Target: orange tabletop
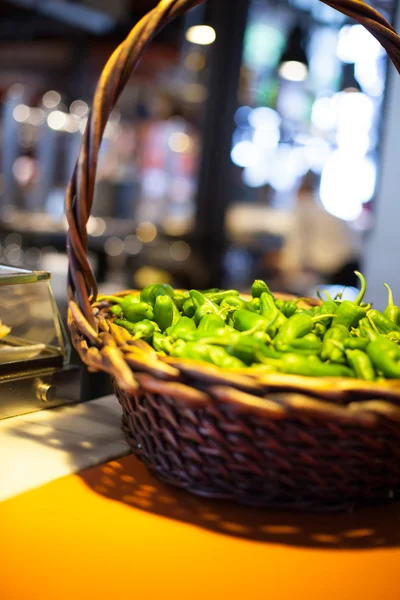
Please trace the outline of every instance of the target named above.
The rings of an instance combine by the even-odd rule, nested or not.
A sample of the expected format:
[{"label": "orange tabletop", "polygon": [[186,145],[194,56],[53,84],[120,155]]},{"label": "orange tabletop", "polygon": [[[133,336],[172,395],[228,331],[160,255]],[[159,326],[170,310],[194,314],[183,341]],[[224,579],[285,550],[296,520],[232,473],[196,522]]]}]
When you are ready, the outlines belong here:
[{"label": "orange tabletop", "polygon": [[69,476],[0,504],[0,599],[5,600],[116,600],[120,599],[229,600],[400,600],[400,505],[394,505],[343,515],[309,515],[272,512],[199,499],[159,483],[134,457],[127,457],[73,476]]}]

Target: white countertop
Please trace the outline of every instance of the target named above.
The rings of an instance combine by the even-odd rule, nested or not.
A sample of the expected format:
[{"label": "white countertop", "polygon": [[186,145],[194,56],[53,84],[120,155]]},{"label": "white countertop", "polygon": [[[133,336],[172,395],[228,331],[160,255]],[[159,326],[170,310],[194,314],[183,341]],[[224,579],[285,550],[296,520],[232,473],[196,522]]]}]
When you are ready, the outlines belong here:
[{"label": "white countertop", "polygon": [[0,421],[0,501],[41,485],[58,478],[123,455],[129,454],[129,448],[124,440],[121,428],[121,408],[115,396],[108,396],[103,398],[76,405],[50,409]]}]

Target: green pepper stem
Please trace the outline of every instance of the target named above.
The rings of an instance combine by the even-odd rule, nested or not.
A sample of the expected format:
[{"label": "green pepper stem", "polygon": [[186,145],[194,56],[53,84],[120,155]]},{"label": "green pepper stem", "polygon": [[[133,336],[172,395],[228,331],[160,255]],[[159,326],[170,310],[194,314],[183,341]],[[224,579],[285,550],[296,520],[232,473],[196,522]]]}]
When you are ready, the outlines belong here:
[{"label": "green pepper stem", "polygon": [[256,359],[261,363],[265,365],[267,365],[271,367],[275,367],[278,371],[283,366],[283,362],[281,359],[271,358],[266,357],[262,355],[262,352],[258,351],[255,354]]},{"label": "green pepper stem", "polygon": [[368,312],[367,312],[366,316],[371,326],[371,327],[374,331],[374,332],[379,334],[380,333],[376,325]]},{"label": "green pepper stem", "polygon": [[393,292],[391,288],[388,284],[385,283],[384,285],[385,287],[388,291],[388,307],[390,308],[394,306],[394,303]]},{"label": "green pepper stem", "polygon": [[344,345],[339,342],[336,340],[331,339],[330,341],[329,339],[329,343],[333,345],[339,349],[340,350],[344,352],[345,350]]},{"label": "green pepper stem", "polygon": [[360,306],[364,298],[366,292],[366,288],[367,286],[365,277],[358,271],[354,271],[355,275],[357,276],[361,283],[361,288],[359,294],[356,299],[355,298],[354,304]]},{"label": "green pepper stem", "polygon": [[120,298],[113,296],[99,295],[96,300],[97,302],[101,302],[105,301],[121,305],[123,301],[124,298]]},{"label": "green pepper stem", "polygon": [[[258,325],[247,331],[240,332],[238,336],[242,337],[250,336],[261,331],[263,328],[263,326],[260,330],[260,325]],[[264,333],[265,337],[265,338],[268,343],[272,343],[272,339],[266,332]],[[276,317],[275,317],[268,326],[269,327],[273,324],[276,319]]]},{"label": "green pepper stem", "polygon": [[335,314],[325,314],[321,315],[317,315],[313,317],[312,316],[312,321],[315,322],[321,321],[322,320],[326,318],[335,318],[338,316]]}]

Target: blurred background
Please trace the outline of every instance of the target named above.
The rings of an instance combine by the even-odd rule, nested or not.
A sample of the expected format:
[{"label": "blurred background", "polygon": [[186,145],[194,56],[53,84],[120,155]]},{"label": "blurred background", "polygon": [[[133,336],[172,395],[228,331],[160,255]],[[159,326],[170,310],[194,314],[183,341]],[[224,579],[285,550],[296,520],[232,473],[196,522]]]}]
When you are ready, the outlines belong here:
[{"label": "blurred background", "polygon": [[[160,280],[184,288],[231,287],[247,289],[255,277],[267,279],[274,289],[306,295],[322,284],[355,286],[353,270],[361,267],[367,274],[374,301],[384,301],[383,276],[400,289],[396,255],[396,158],[397,138],[394,108],[400,95],[397,82],[390,75],[384,51],[367,30],[316,0],[229,0],[211,0],[166,28],[154,41],[128,85],[109,120],[101,150],[93,214],[88,224],[90,257],[103,292],[143,286]],[[55,297],[65,315],[66,272],[64,194],[75,163],[97,79],[109,55],[139,18],[154,6],[157,0],[3,0],[0,5],[0,263],[52,271]],[[395,0],[372,2],[391,22],[395,22]]]}]

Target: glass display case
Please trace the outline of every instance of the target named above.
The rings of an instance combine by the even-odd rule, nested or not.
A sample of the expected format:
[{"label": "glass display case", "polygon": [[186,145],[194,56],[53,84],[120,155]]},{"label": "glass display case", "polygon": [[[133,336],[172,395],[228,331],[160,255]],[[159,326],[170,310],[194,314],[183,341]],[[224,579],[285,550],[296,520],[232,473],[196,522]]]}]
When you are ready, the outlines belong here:
[{"label": "glass display case", "polygon": [[70,354],[70,347],[63,324],[60,318],[50,285],[50,274],[42,271],[29,271],[0,265],[0,419],[18,414],[35,411],[53,405],[78,401],[80,397],[80,368],[69,366]]}]

